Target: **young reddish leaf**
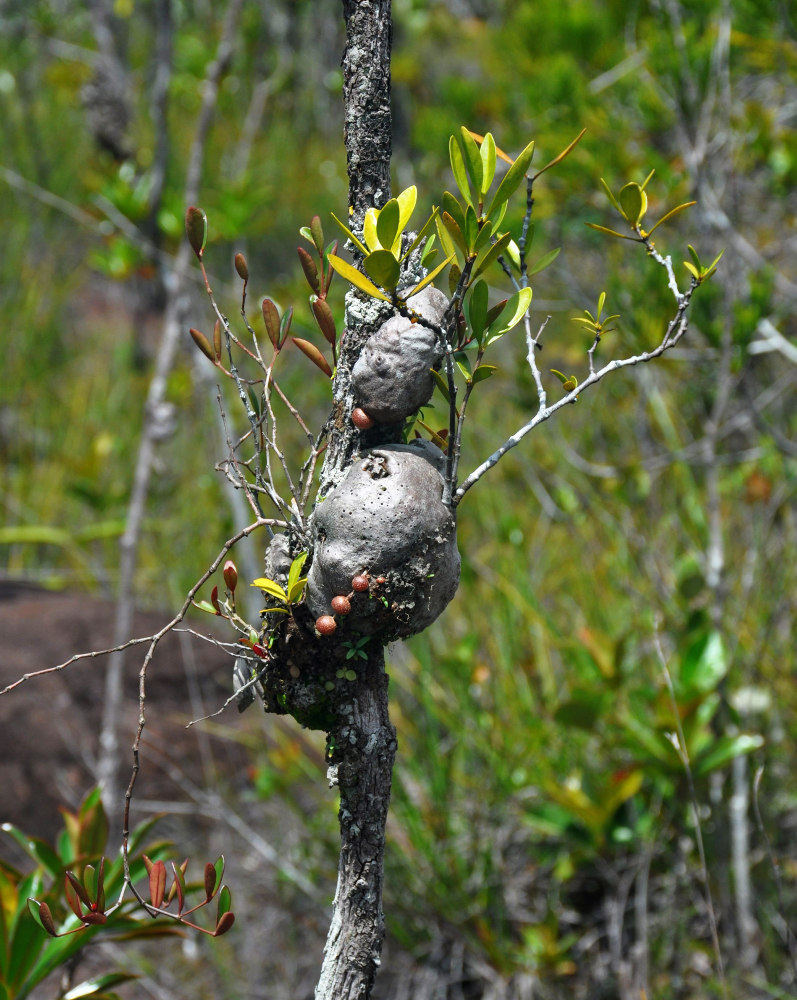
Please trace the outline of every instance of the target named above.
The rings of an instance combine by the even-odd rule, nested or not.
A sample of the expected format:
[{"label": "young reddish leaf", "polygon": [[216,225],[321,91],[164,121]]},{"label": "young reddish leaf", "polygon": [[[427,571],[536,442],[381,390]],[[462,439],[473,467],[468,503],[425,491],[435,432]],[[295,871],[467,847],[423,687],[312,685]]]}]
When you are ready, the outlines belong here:
[{"label": "young reddish leaf", "polygon": [[226,911],[218,921],[215,929],[213,933],[213,937],[219,937],[226,933],[233,925],[235,921],[235,915],[230,911]]},{"label": "young reddish leaf", "polygon": [[280,334],[280,318],[276,306],[272,300],[267,297],[263,299],[261,307],[264,318],[266,331],[273,347],[277,348],[279,344]]},{"label": "young reddish leaf", "polygon": [[216,359],[216,355],[204,334],[194,328],[190,328],[189,332],[196,345],[205,356],[210,360],[215,363]]},{"label": "young reddish leaf", "polygon": [[315,298],[311,300],[311,308],[315,319],[325,339],[333,346],[336,341],[336,331],[334,317],[330,308],[326,300],[319,298]]},{"label": "young reddish leaf", "polygon": [[204,886],[206,897],[206,902],[208,902],[212,899],[215,892],[216,882],[216,870],[213,864],[209,862],[205,864],[204,875]]},{"label": "young reddish leaf", "polygon": [[146,855],[142,855],[142,860],[148,875],[150,874],[154,864],[150,858]]},{"label": "young reddish leaf", "polygon": [[315,215],[311,221],[310,226],[310,231],[315,245],[320,254],[323,254],[324,250],[324,236],[321,221],[319,216]]},{"label": "young reddish leaf", "polygon": [[315,262],[309,252],[302,247],[298,247],[297,251],[305,277],[311,289],[316,295],[320,295],[320,288],[318,270]]},{"label": "young reddish leaf", "polygon": [[165,892],[166,876],[166,869],[163,861],[158,861],[153,864],[149,877],[150,898],[153,906],[159,909],[163,902]]},{"label": "young reddish leaf", "polygon": [[248,282],[249,275],[247,262],[243,254],[239,252],[235,254],[234,261],[235,269],[239,276],[244,282]]},{"label": "young reddish leaf", "polygon": [[82,911],[80,903],[80,899],[74,887],[69,878],[65,876],[64,884],[67,901],[70,907],[76,916],[80,917],[82,915]]},{"label": "young reddish leaf", "polygon": [[186,231],[189,242],[197,257],[201,259],[206,244],[207,234],[207,219],[205,213],[197,207],[192,206],[187,209],[185,220]]},{"label": "young reddish leaf", "polygon": [[211,603],[215,609],[216,615],[221,616],[222,613],[218,596],[218,586],[214,586],[211,593]]},{"label": "young reddish leaf", "polygon": [[216,360],[220,360],[221,358],[222,345],[221,334],[221,325],[218,319],[214,324],[213,343],[213,347]]},{"label": "young reddish leaf", "polygon": [[317,347],[309,342],[299,338],[291,337],[294,343],[313,363],[329,377],[332,377],[332,370],[329,364]]},{"label": "young reddish leaf", "polygon": [[88,912],[90,913],[83,914],[81,918],[82,922],[87,925],[101,925],[107,923],[107,916],[101,912]]},{"label": "young reddish leaf", "polygon": [[[47,933],[54,937],[59,936],[49,907],[45,902],[39,903],[34,899],[28,898],[27,902],[29,911],[34,918]],[[232,917],[232,914],[227,915]]]},{"label": "young reddish leaf", "polygon": [[66,878],[72,886],[80,900],[89,908],[91,905],[91,901],[87,892],[80,880],[70,871],[66,871],[65,876]]}]

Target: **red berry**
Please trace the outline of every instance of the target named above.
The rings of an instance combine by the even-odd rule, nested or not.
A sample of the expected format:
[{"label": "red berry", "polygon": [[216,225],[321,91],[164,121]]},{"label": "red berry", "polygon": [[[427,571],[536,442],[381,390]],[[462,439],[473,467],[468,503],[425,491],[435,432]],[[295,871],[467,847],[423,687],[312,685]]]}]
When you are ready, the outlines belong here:
[{"label": "red berry", "polygon": [[330,615],[322,615],[315,622],[316,631],[321,635],[331,635],[336,630],[337,626],[334,618]]},{"label": "red berry", "polygon": [[366,592],[369,588],[369,577],[365,574],[358,574],[352,578],[351,584],[352,588],[355,592]]},{"label": "red berry", "polygon": [[352,422],[359,430],[367,430],[374,426],[374,421],[362,408],[356,407],[352,413]]},{"label": "red berry", "polygon": [[345,596],[335,596],[331,601],[331,607],[334,612],[338,614],[345,615],[349,614],[351,610],[351,605],[349,599]]}]

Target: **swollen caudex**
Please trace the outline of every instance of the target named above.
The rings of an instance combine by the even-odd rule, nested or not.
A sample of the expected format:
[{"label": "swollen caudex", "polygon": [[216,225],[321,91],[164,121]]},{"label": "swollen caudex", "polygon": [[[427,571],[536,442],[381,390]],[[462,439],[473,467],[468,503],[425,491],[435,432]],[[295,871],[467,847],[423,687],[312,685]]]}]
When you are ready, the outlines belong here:
[{"label": "swollen caudex", "polygon": [[[436,334],[429,327],[400,315],[394,315],[385,322],[368,340],[352,370],[351,386],[359,411],[378,424],[393,424],[402,421],[428,402],[435,386],[431,370],[441,363],[441,353]],[[448,303],[446,296],[439,290],[429,286],[407,300],[407,308],[438,326],[442,322]]]},{"label": "swollen caudex", "polygon": [[[343,479],[316,508],[313,519],[316,541],[304,599],[313,618],[329,615],[339,597],[346,594],[350,609],[345,618],[347,628],[362,634],[377,634],[385,638],[402,638],[422,631],[438,617],[456,593],[460,567],[454,514],[442,502],[442,454],[427,441],[416,445],[388,445],[372,450],[354,461]],[[353,587],[353,580],[366,577],[367,588]]]}]

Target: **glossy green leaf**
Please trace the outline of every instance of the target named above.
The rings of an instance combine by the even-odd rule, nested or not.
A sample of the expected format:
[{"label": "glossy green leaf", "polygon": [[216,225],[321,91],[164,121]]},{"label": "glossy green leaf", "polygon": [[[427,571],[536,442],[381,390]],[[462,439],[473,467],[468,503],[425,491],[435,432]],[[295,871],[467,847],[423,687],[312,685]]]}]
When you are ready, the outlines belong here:
[{"label": "glossy green leaf", "polygon": [[85,997],[95,997],[113,987],[140,978],[134,974],[118,972],[99,976],[89,980],[85,980],[62,995],[61,1000],[78,1000]]},{"label": "glossy green leaf", "polygon": [[387,251],[391,251],[399,233],[400,211],[399,204],[396,199],[391,199],[378,211],[376,222],[376,232],[380,247]]},{"label": "glossy green leaf", "polygon": [[484,222],[478,232],[473,248],[474,252],[478,255],[481,250],[490,243],[493,229],[492,222],[488,220],[489,221]]},{"label": "glossy green leaf", "polygon": [[473,205],[473,200],[468,181],[467,173],[461,149],[459,144],[454,136],[451,136],[449,143],[449,152],[452,171],[456,183],[461,193],[467,204]]},{"label": "glossy green leaf", "polygon": [[475,191],[481,193],[483,177],[483,167],[479,147],[467,129],[461,126],[458,140],[463,156],[466,169]]},{"label": "glossy green leaf", "polygon": [[456,244],[465,256],[467,254],[467,246],[465,237],[462,229],[456,221],[448,212],[444,211],[441,216],[441,220],[446,231],[453,242],[452,245]]},{"label": "glossy green leaf", "polygon": [[[477,258],[473,268],[472,277],[475,278],[495,262],[503,253],[511,240],[511,234],[505,233],[493,244],[482,251]],[[529,289],[529,298],[531,297],[531,293]]]},{"label": "glossy green leaf", "polygon": [[479,365],[474,371],[472,377],[472,382],[474,385],[485,380],[493,375],[497,369],[497,367],[492,365]]},{"label": "glossy green leaf", "polygon": [[444,224],[439,213],[435,223],[435,225],[438,237],[440,241],[443,252],[446,256],[454,256],[456,252],[454,241],[450,233]]},{"label": "glossy green leaf", "polygon": [[364,267],[370,278],[377,284],[391,291],[397,287],[400,277],[400,268],[399,263],[390,250],[380,249],[368,254],[364,261]]},{"label": "glossy green leaf", "polygon": [[218,920],[226,913],[230,911],[231,907],[231,894],[229,888],[225,885],[221,887],[219,892],[218,905]]},{"label": "glossy green leaf", "polygon": [[485,281],[479,280],[472,285],[466,304],[468,324],[476,340],[480,342],[487,324],[487,316],[489,293],[488,287]]},{"label": "glossy green leaf", "polygon": [[487,344],[491,343],[499,337],[513,328],[520,320],[529,308],[532,297],[532,289],[527,287],[515,292],[508,300],[498,317],[490,325],[487,332],[488,337]]},{"label": "glossy green leaf", "polygon": [[480,192],[483,198],[487,193],[494,179],[496,166],[496,148],[494,139],[491,133],[488,132],[484,137],[479,150],[481,159],[482,169],[482,182],[480,188]]},{"label": "glossy green leaf", "polygon": [[504,176],[494,196],[487,214],[492,215],[493,207],[498,206],[509,199],[523,180],[533,157],[534,147],[534,141],[531,141],[522,151]]},{"label": "glossy green leaf", "polygon": [[[334,254],[330,254],[328,259],[332,267],[343,277],[360,290],[372,297],[386,301],[391,300],[382,292],[364,275],[349,263]],[[364,249],[364,253],[367,255],[368,251]]]}]

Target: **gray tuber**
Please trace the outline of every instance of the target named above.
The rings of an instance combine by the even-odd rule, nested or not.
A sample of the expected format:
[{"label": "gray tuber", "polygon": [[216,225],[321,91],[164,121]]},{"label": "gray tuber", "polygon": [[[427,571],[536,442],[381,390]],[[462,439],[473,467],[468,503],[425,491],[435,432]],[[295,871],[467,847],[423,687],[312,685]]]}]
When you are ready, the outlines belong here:
[{"label": "gray tuber", "polygon": [[[441,356],[433,330],[419,323],[413,323],[403,316],[395,315],[389,319],[370,337],[352,370],[351,379],[352,392],[359,406],[377,423],[392,424],[403,420],[429,401],[435,387],[431,370],[440,364]],[[449,299],[439,290],[429,286],[407,300],[407,307],[437,325],[442,322]]]},{"label": "gray tuber", "polygon": [[361,634],[378,634],[384,639],[403,638],[423,630],[441,614],[456,592],[459,580],[460,560],[456,542],[456,524],[453,512],[442,503],[443,479],[440,472],[443,455],[430,443],[386,445],[372,450],[354,462],[343,479],[316,508],[314,518],[316,542],[305,595],[312,616],[329,615],[333,597],[351,593],[353,576],[368,573],[369,591],[354,594],[346,626]]}]

